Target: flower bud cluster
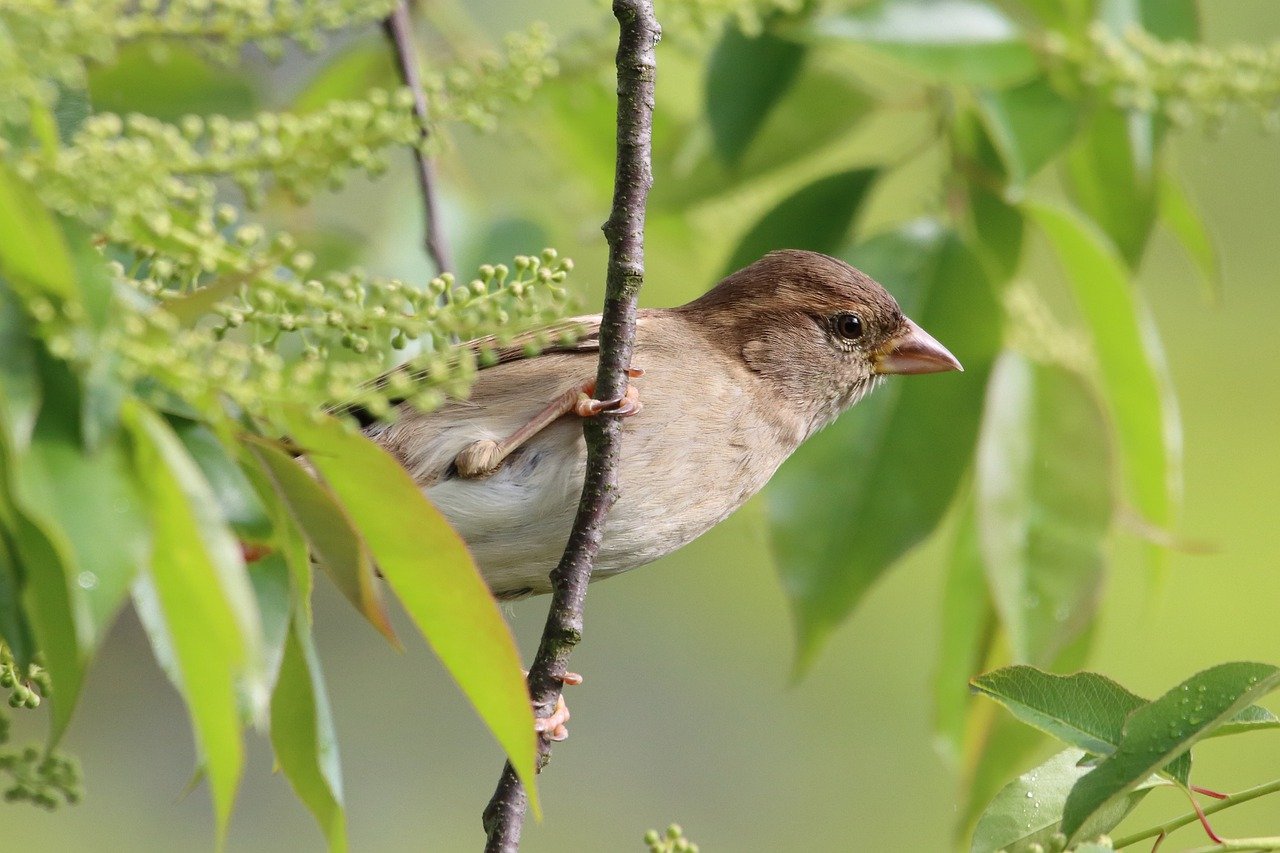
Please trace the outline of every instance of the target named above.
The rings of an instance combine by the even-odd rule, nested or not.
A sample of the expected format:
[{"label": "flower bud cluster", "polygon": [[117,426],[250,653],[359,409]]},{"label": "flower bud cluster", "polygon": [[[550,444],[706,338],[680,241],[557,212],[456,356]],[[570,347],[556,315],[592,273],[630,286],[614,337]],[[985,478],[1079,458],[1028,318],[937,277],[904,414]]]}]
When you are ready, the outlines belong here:
[{"label": "flower bud cluster", "polygon": [[657,830],[651,830],[646,833],[644,840],[650,853],[698,853],[699,849],[698,845],[685,838],[682,828],[677,824],[671,824],[665,832],[660,834]]},{"label": "flower bud cluster", "polygon": [[1161,114],[1179,127],[1198,125],[1217,131],[1235,112],[1244,111],[1256,115],[1268,131],[1280,130],[1280,43],[1268,47],[1239,44],[1224,49],[1179,41],[1163,41],[1135,26],[1118,35],[1100,22],[1090,28],[1087,41],[1079,46],[1072,44],[1053,36],[1046,41],[1048,52],[1072,64],[1083,82],[1106,93],[1119,108]]},{"label": "flower bud cluster", "polygon": [[[307,279],[276,267],[251,276],[210,306],[205,321],[192,325],[165,307],[179,304],[187,295],[154,278],[134,279],[121,275],[120,283],[135,290],[150,308],[132,314],[106,342],[120,355],[119,368],[126,381],[152,384],[215,416],[228,401],[238,410],[272,421],[285,405],[316,407],[329,403],[357,404],[378,416],[390,411],[396,401],[408,399],[424,409],[439,405],[448,396],[465,396],[477,367],[477,353],[452,342],[495,333],[501,343],[532,326],[544,324],[560,314],[567,294],[563,284],[573,263],[548,249],[539,256],[518,256],[512,265],[486,265],[464,286],[445,274],[421,288],[354,270]],[[401,358],[407,352],[409,369],[393,381],[376,385],[369,382]]]},{"label": "flower bud cluster", "polygon": [[384,18],[397,0],[0,0],[0,121],[26,124],[32,102],[52,107],[62,90],[84,90],[87,64],[111,62],[120,44],[143,38],[178,38],[192,41],[217,59],[234,60],[243,44],[253,41],[269,56],[279,56],[288,40],[315,51],[324,46],[326,32]]}]

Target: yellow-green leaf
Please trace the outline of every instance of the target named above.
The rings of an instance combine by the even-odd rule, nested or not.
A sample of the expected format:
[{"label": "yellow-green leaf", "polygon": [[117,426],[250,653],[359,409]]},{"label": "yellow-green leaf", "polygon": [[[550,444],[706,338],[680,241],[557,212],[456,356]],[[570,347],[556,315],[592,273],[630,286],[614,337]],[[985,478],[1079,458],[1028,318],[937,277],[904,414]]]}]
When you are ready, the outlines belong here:
[{"label": "yellow-green leaf", "polygon": [[142,482],[153,525],[153,546],[150,573],[172,647],[211,790],[220,844],[225,835],[244,761],[236,690],[238,678],[261,681],[261,631],[252,593],[235,538],[217,511],[216,498],[195,464],[170,428],[153,412],[133,403],[125,407],[122,418],[134,436],[136,470]]},{"label": "yellow-green leaf", "polygon": [[245,441],[245,447],[261,466],[262,471],[309,543],[317,562],[347,599],[393,644],[398,645],[374,572],[372,558],[351,517],[323,485],[310,476],[297,461],[268,443],[257,441]]},{"label": "yellow-green leaf", "polygon": [[287,635],[282,662],[271,705],[271,740],[278,763],[299,797],[315,817],[332,853],[347,850],[346,830],[337,745],[321,672],[308,627],[295,615]]},{"label": "yellow-green leaf", "polygon": [[334,418],[315,419],[298,413],[290,419],[291,434],[309,453],[308,459],[354,520],[383,574],[414,621],[508,755],[529,792],[535,814],[538,809],[534,772],[535,739],[533,715],[514,640],[497,606],[474,565],[464,544],[398,463],[367,438],[352,432]]}]

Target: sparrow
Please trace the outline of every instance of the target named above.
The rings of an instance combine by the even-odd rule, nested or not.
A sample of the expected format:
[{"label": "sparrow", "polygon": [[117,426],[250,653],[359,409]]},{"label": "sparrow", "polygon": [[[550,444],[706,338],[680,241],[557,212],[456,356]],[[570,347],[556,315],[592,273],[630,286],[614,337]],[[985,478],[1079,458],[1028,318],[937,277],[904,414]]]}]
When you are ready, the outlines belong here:
[{"label": "sparrow", "polygon": [[[499,349],[478,374],[469,396],[425,413],[402,403],[388,419],[376,420],[356,410],[368,436],[396,458],[466,543],[485,581],[499,600],[551,592],[549,576],[565,548],[584,482],[586,451],[580,418],[602,416],[624,417],[618,475],[620,496],[609,514],[592,582],[654,561],[704,534],[758,492],[794,450],[873,390],[885,376],[963,370],[955,355],[903,314],[894,298],[875,280],[841,260],[810,251],[778,250],[723,279],[703,296],[679,307],[638,311],[630,385],[624,398],[607,402],[592,399],[599,347],[600,315],[574,318],[581,335],[530,355],[520,341]],[[561,701],[552,717],[538,721],[539,731],[558,741],[567,735],[568,710]],[[581,676],[567,673],[566,683],[580,683]]]},{"label": "sparrow", "polygon": [[706,532],[756,494],[798,446],[872,391],[886,375],[963,370],[960,363],[946,348],[907,317],[880,283],[843,261],[811,251],[787,250],[772,252],[727,277],[701,297],[680,307],[638,311],[631,383],[623,399],[604,402],[592,399],[600,316],[574,318],[583,333],[571,343],[555,344],[529,357],[521,344],[502,348],[479,373],[469,396],[425,413],[402,404],[389,420],[367,423],[366,434],[396,458],[466,542],[483,577],[499,600],[550,592],[549,575],[563,552],[582,489],[586,454],[580,418],[601,415],[624,417],[617,501],[610,514],[591,580],[609,577],[657,560]]}]

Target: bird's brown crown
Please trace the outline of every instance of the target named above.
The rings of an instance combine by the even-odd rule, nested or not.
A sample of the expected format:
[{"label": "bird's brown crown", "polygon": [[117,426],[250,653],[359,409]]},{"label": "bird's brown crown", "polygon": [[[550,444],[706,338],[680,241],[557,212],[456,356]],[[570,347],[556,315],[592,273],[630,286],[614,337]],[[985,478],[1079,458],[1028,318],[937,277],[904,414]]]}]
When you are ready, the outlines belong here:
[{"label": "bird's brown crown", "polygon": [[841,312],[856,313],[867,326],[866,344],[873,344],[887,339],[899,331],[903,322],[903,315],[895,299],[876,281],[848,263],[817,252],[790,249],[770,252],[759,260],[725,278],[704,295],[676,310],[708,327],[721,342],[736,350],[766,329],[809,323],[824,325]]}]

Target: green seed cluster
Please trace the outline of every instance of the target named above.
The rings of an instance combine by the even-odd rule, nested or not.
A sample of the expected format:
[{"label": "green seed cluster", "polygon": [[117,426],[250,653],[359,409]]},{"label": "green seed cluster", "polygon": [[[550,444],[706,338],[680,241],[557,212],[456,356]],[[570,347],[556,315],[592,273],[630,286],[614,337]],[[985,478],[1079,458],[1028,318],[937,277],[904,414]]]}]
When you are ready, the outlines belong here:
[{"label": "green seed cluster", "polygon": [[269,55],[279,55],[288,39],[309,50],[322,48],[326,31],[384,18],[396,0],[0,0],[0,122],[26,124],[32,102],[51,107],[63,89],[84,90],[87,64],[110,62],[121,44],[143,38],[180,38],[192,40],[213,57],[232,61],[243,44],[253,41]]},{"label": "green seed cluster", "polygon": [[35,708],[39,706],[42,697],[50,692],[50,680],[47,672],[36,663],[30,663],[24,669],[18,665],[7,645],[0,641],[0,687],[9,691],[8,705],[13,708]]},{"label": "green seed cluster", "polygon": [[[21,750],[7,749],[10,732],[10,719],[0,712],[0,772],[10,776],[11,784],[2,791],[4,800],[10,802],[25,801],[47,809],[55,808],[62,802],[74,805],[81,797],[79,768],[75,760],[57,752],[47,753],[35,746],[28,746]],[[0,687],[9,691],[8,705],[13,708],[36,708],[42,696],[49,694],[51,685],[48,673],[36,663],[30,663],[24,668],[17,664],[8,646],[0,640]]]},{"label": "green seed cluster", "polygon": [[645,835],[644,840],[650,853],[698,853],[699,846],[685,838],[681,826],[672,823],[664,833],[660,833],[656,830],[649,830]]},{"label": "green seed cluster", "polygon": [[252,41],[270,57],[279,57],[288,39],[307,50],[317,51],[326,46],[326,32],[385,18],[396,4],[394,0],[115,0],[101,5],[116,6],[114,33],[120,41],[148,37],[189,38],[205,41],[229,58],[245,43]]},{"label": "green seed cluster", "polygon": [[762,32],[766,21],[773,15],[799,12],[804,7],[804,0],[659,0],[656,4],[657,17],[662,23],[664,31],[675,37],[694,41],[715,39],[719,36],[725,21],[730,20],[747,35],[756,35]]},{"label": "green seed cluster", "polygon": [[[423,129],[412,113],[412,97],[408,90],[374,90],[361,100],[332,102],[308,114],[264,113],[251,120],[234,121],[222,116],[189,116],[176,124],[141,115],[98,114],[88,117],[69,144],[51,151],[31,148],[18,163],[19,174],[32,183],[48,206],[101,230],[109,240],[145,257],[162,256],[194,275],[228,269],[242,273],[265,261],[260,257],[246,257],[243,249],[259,242],[259,228],[232,228],[240,214],[229,204],[219,204],[219,179],[231,178],[252,207],[262,201],[269,186],[278,186],[303,203],[319,190],[340,188],[355,169],[375,176],[386,168],[388,155],[395,149],[422,143]],[[555,69],[545,31],[537,29],[507,39],[507,52],[429,75],[427,83],[433,122],[465,121],[486,129],[495,126],[497,111],[514,100],[524,100]]]},{"label": "green seed cluster", "polygon": [[1053,37],[1048,42],[1049,51],[1078,66],[1078,74],[1086,84],[1106,92],[1116,107],[1163,115],[1178,126],[1202,125],[1214,131],[1239,111],[1255,114],[1268,131],[1280,130],[1280,43],[1268,47],[1238,44],[1224,49],[1178,41],[1164,42],[1140,28],[1130,28],[1119,36],[1102,24],[1092,26],[1086,43],[1076,47]]},{"label": "green seed cluster", "polygon": [[[463,286],[445,274],[421,288],[354,270],[309,279],[277,268],[243,280],[208,308],[205,321],[193,326],[180,320],[185,295],[155,278],[130,279],[117,267],[118,283],[134,291],[147,307],[132,313],[104,343],[120,355],[118,369],[127,381],[165,393],[177,390],[186,402],[216,418],[229,402],[237,409],[272,423],[288,405],[356,404],[376,415],[388,414],[397,401],[408,400],[425,410],[437,406],[448,396],[465,396],[475,373],[479,353],[452,343],[498,332],[501,343],[532,326],[544,324],[562,313],[567,294],[562,284],[574,265],[549,248],[539,256],[518,256],[512,265],[482,266],[477,277]],[[379,385],[370,381],[403,357],[407,367]],[[294,255],[295,268],[306,264]]]}]

